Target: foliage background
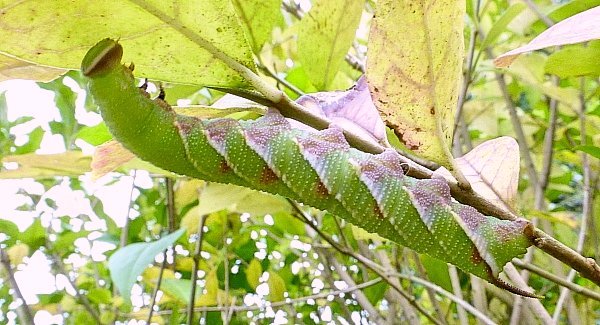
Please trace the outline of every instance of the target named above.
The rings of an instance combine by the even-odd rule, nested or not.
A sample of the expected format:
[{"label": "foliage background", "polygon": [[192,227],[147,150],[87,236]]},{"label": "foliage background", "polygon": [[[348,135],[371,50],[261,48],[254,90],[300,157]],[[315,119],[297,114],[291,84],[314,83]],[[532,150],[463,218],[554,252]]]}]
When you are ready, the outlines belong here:
[{"label": "foliage background", "polygon": [[[92,183],[89,177],[90,149],[110,139],[77,71],[66,72],[65,68],[77,68],[79,61],[68,62],[65,57],[81,58],[86,49],[104,35],[72,19],[65,19],[59,30],[31,29],[24,33],[10,33],[27,22],[53,15],[67,17],[82,9],[75,6],[64,9],[45,1],[36,12],[11,12],[13,19],[5,18],[0,53],[0,76],[4,79],[52,80],[31,90],[33,94],[54,94],[53,118],[39,119],[39,115],[11,105],[16,83],[7,83],[0,99],[0,146],[3,207],[0,217],[0,243],[3,265],[0,283],[0,322],[23,323],[30,321],[74,324],[137,320],[163,324],[185,322],[194,263],[200,268],[195,308],[205,323],[386,323],[428,321],[389,285],[400,285],[420,306],[443,323],[475,323],[476,318],[443,295],[413,279],[422,279],[472,305],[496,323],[544,322],[543,313],[563,323],[592,323],[600,321],[600,305],[597,294],[561,293],[561,287],[535,272],[521,274],[537,292],[544,295],[539,308],[449,266],[371,236],[329,214],[306,208],[298,210],[283,199],[239,188],[174,177],[136,160]],[[519,58],[509,69],[494,69],[492,59],[499,54],[528,42],[550,24],[597,5],[600,1],[551,2],[468,1],[465,22],[466,63],[460,117],[453,151],[463,153],[482,142],[505,134],[517,138],[523,153],[518,205],[522,215],[538,221],[541,228],[569,246],[580,248],[584,255],[600,260],[598,184],[600,111],[598,65],[600,41],[535,52]],[[234,1],[253,52],[226,40],[216,40],[218,48],[242,62],[256,61],[259,73],[294,99],[303,93],[349,88],[360,75],[366,56],[367,34],[375,3],[355,1],[318,1],[302,3],[273,1]],[[178,37],[157,29],[166,41],[157,43],[139,42],[137,55],[148,61],[135,60],[137,74],[161,80],[187,80],[197,84],[221,82],[226,86],[245,83],[224,68],[209,66],[216,79],[210,80],[195,63],[204,61],[201,53],[180,42],[187,68],[171,68],[173,75],[153,75],[152,67]],[[169,103],[211,105],[223,96],[221,92],[187,84],[165,83]],[[598,287],[534,248],[522,261],[598,293]],[[58,69],[35,65],[39,58],[23,45],[22,36],[33,49],[71,37],[89,40],[87,46],[71,49],[81,55],[57,55],[42,59]],[[124,251],[122,262],[140,261],[144,270],[141,277],[130,279],[131,268],[119,273],[106,261],[117,249],[136,242],[140,251]],[[47,291],[27,296],[27,306],[20,303],[11,274],[25,287],[29,277],[39,277],[51,285]],[[380,265],[392,275],[381,279],[357,258],[358,254]],[[122,28],[145,30],[144,12],[136,12]],[[173,248],[158,240],[179,229],[186,229]],[[117,289],[117,281],[134,282],[131,298]],[[105,23],[101,13],[87,18],[86,25]],[[206,18],[219,17],[218,8],[205,8]],[[198,229],[203,223],[202,253],[198,253]],[[8,12],[10,1],[3,2],[0,12]],[[55,153],[48,155],[46,144],[54,144]],[[554,130],[554,139],[546,142],[548,130]]]}]

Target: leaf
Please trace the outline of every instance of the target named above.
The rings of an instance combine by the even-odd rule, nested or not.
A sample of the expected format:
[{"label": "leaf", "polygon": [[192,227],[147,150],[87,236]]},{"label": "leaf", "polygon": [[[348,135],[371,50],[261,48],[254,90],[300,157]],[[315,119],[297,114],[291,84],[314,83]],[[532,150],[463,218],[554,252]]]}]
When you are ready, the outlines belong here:
[{"label": "leaf", "polygon": [[284,294],[286,290],[286,285],[282,278],[275,272],[271,271],[269,274],[268,284],[269,290],[269,301],[275,302],[284,300]]},{"label": "leaf", "polygon": [[600,64],[598,64],[598,58],[600,58],[600,41],[594,41],[586,46],[574,46],[563,48],[554,52],[549,56],[545,66],[545,73],[554,74],[561,78],[574,77],[572,76],[600,75]]},{"label": "leaf", "polygon": [[526,4],[521,2],[513,4],[509,7],[499,19],[495,22],[493,26],[488,33],[485,38],[481,45],[481,48],[484,49],[495,42],[498,37],[505,31],[507,27],[513,20],[517,16],[526,8]]},{"label": "leaf", "polygon": [[540,34],[527,44],[523,46],[505,53],[496,58],[494,62],[497,67],[505,67],[511,64],[520,54],[553,46],[557,46],[584,42],[600,38],[600,6],[588,10],[568,18],[556,24]]},{"label": "leaf", "polygon": [[232,2],[236,10],[238,16],[245,30],[251,45],[255,53],[260,54],[260,50],[265,42],[269,41],[274,26],[279,25],[283,22],[283,17],[281,13],[281,0],[233,0]]},{"label": "leaf", "polygon": [[[461,79],[463,52],[463,17],[465,13],[465,1],[422,1],[378,1],[376,15],[372,23],[368,46],[369,50],[367,61],[367,77],[369,88],[375,104],[387,126],[391,128],[399,139],[406,147],[422,157],[446,166],[451,166],[451,156],[448,148],[451,143],[459,83]],[[398,28],[407,31],[399,38]]]},{"label": "leaf", "polygon": [[259,279],[263,272],[262,269],[262,265],[261,267],[260,261],[255,258],[249,263],[249,264],[247,268],[246,269],[246,277],[247,281],[251,288],[255,289],[259,284],[260,284]]},{"label": "leaf", "polygon": [[135,155],[125,148],[122,144],[115,140],[112,140],[97,147],[92,157],[91,166],[92,174],[91,179],[97,179],[118,168],[133,159]]},{"label": "leaf", "polygon": [[137,277],[143,272],[146,267],[154,261],[155,256],[171,245],[184,233],[185,229],[180,229],[154,242],[140,243],[136,243],[128,245],[116,251],[109,259],[108,265],[110,272],[111,278],[121,294],[127,300],[129,300],[132,286],[137,281]]},{"label": "leaf", "polygon": [[[164,2],[159,0],[109,1],[78,1],[58,0],[40,2],[32,1],[18,2],[3,8],[0,30],[0,42],[3,46],[3,51],[12,57],[46,66],[74,69],[78,68],[87,48],[105,37],[119,38],[127,51],[124,62],[135,62],[135,71],[148,78],[189,84],[240,87],[247,87],[248,83],[235,71],[219,60],[205,48],[206,44],[215,51],[225,55],[251,69],[255,70],[251,49],[245,38],[244,31],[230,2],[218,0],[194,1],[183,0]],[[84,23],[76,17],[86,17]]]},{"label": "leaf", "polygon": [[[297,100],[298,103],[314,113],[329,118],[332,122],[333,126],[338,125],[354,131],[365,140],[387,145],[386,129],[372,100],[365,77],[361,77],[355,86],[349,90],[345,91],[320,92],[304,95]],[[295,126],[301,127],[301,125],[293,124]]]},{"label": "leaf", "polygon": [[301,20],[298,27],[298,58],[312,83],[318,90],[326,90],[333,80],[351,45],[360,20],[365,0],[315,0],[312,9]]},{"label": "leaf", "polygon": [[57,176],[78,176],[89,171],[90,157],[84,155],[80,152],[76,151],[68,151],[63,153],[45,155],[29,154],[9,156],[5,157],[2,161],[6,163],[10,162],[19,164],[16,169],[3,170],[0,173],[0,179],[26,178],[27,177],[39,179]]},{"label": "leaf", "polygon": [[85,141],[92,145],[96,146],[106,142],[110,140],[112,137],[105,123],[101,123],[94,126],[85,126],[80,128],[76,135],[76,137]]},{"label": "leaf", "polygon": [[98,288],[91,288],[86,296],[93,302],[97,304],[110,304],[112,301],[112,295],[111,291],[105,288],[101,288],[97,287]]},{"label": "leaf", "polygon": [[204,215],[226,209],[232,212],[247,213],[260,216],[275,213],[281,211],[292,212],[288,202],[281,197],[230,184],[209,183],[200,194],[199,199],[198,211],[193,211],[197,215]]},{"label": "leaf", "polygon": [[[174,298],[185,304],[189,304],[189,299],[191,288],[191,281],[187,279],[164,279],[161,286],[161,290],[173,298]],[[202,293],[197,287],[195,299],[197,301]]]},{"label": "leaf", "polygon": [[34,80],[48,82],[67,72],[68,70],[49,67],[41,66],[28,62],[0,53],[0,81],[16,79],[21,79]]},{"label": "leaf", "polygon": [[[485,198],[490,202],[502,208],[514,211],[516,208],[516,197],[519,177],[520,159],[518,143],[513,138],[505,136],[484,142],[462,157],[455,159],[456,163],[473,188],[473,190]],[[450,174],[442,168],[435,172],[446,177]]]},{"label": "leaf", "polygon": [[586,153],[598,159],[600,159],[600,147],[589,145],[580,145],[573,148],[574,151],[581,151]]},{"label": "leaf", "polygon": [[370,240],[387,241],[388,239],[382,237],[376,233],[372,233],[367,231],[362,228],[355,226],[351,224],[351,230],[353,235],[356,240]]},{"label": "leaf", "polygon": [[14,152],[15,155],[19,155],[28,154],[34,152],[39,148],[43,138],[45,131],[41,127],[37,127],[28,134],[29,141],[25,144],[16,148]]}]

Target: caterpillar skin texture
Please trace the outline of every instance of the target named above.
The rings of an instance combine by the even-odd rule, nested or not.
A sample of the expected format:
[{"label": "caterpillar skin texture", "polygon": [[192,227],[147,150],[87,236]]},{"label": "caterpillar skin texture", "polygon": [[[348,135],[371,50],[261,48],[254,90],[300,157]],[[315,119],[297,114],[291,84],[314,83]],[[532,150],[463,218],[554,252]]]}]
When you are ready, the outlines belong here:
[{"label": "caterpillar skin texture", "polygon": [[88,79],[89,91],[99,107],[104,120],[114,137],[139,157],[159,167],[179,174],[214,182],[234,184],[288,197],[299,202],[330,212],[358,226],[416,251],[453,264],[498,286],[518,294],[532,297],[533,295],[499,280],[498,276],[504,265],[514,257],[525,253],[530,243],[524,231],[531,225],[525,220],[505,221],[483,215],[471,207],[452,201],[448,185],[443,180],[435,179],[420,180],[405,176],[397,153],[391,150],[375,155],[362,152],[350,147],[340,131],[334,128],[316,132],[293,129],[285,118],[273,109],[257,120],[241,121],[230,119],[216,119],[202,120],[193,117],[178,115],[162,100],[152,100],[136,86],[131,69],[121,64],[122,48],[115,40],[105,39],[92,48],[83,60],[82,72]]}]

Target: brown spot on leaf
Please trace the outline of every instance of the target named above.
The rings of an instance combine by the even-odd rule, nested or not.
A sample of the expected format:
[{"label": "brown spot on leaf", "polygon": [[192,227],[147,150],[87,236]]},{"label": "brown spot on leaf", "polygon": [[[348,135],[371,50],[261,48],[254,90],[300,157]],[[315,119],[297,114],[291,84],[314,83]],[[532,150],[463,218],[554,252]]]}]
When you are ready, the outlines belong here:
[{"label": "brown spot on leaf", "polygon": [[279,179],[277,175],[274,173],[272,169],[267,166],[264,166],[261,173],[260,182],[264,184],[271,184]]},{"label": "brown spot on leaf", "polygon": [[315,187],[316,187],[315,189],[317,194],[323,197],[325,197],[329,196],[329,192],[325,185],[322,181],[319,180]]},{"label": "brown spot on leaf", "polygon": [[408,149],[413,150],[419,150],[420,146],[420,143],[416,143],[414,142],[410,139],[406,137],[404,133],[396,128],[393,128],[394,132],[397,137]]},{"label": "brown spot on leaf", "polygon": [[435,107],[433,106],[431,107],[430,108],[430,113],[431,115],[435,115]]}]

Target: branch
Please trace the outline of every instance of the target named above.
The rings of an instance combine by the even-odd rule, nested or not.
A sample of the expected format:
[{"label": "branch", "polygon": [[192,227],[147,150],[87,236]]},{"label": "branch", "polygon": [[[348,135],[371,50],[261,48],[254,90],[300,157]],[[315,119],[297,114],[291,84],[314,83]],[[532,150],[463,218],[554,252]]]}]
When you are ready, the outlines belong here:
[{"label": "branch", "polygon": [[33,324],[34,317],[32,312],[29,306],[25,300],[21,292],[17,282],[15,278],[10,259],[6,251],[2,248],[0,248],[0,263],[4,266],[10,285],[14,292],[13,293],[14,298],[12,299],[16,302],[21,302],[21,304],[18,308],[17,312],[23,324]]},{"label": "branch", "polygon": [[[268,305],[269,307],[273,308],[296,304],[310,300],[315,300],[326,299],[331,296],[336,296],[362,289],[372,286],[382,281],[380,277],[367,282],[343,289],[316,294],[293,299],[288,299],[283,301],[273,302]],[[268,306],[262,305],[255,305],[251,306],[245,305],[236,305],[234,306],[220,306],[198,307],[194,308],[194,312],[223,312],[231,309],[234,312],[239,312],[261,310]],[[165,310],[156,312],[157,315],[168,315],[173,314],[173,310]],[[133,318],[139,315],[132,313],[125,316]]]}]

